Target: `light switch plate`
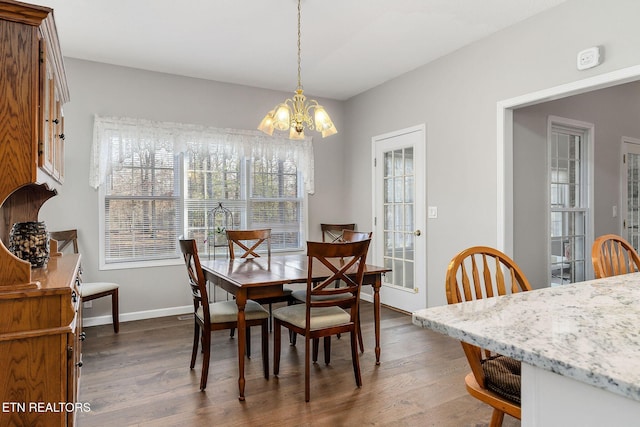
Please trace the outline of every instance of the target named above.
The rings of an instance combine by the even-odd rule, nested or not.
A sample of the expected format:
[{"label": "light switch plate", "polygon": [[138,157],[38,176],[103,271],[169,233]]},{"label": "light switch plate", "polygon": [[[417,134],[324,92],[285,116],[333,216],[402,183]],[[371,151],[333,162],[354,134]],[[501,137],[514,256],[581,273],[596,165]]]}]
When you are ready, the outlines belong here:
[{"label": "light switch plate", "polygon": [[428,218],[437,218],[438,216],[438,208],[435,206],[429,206],[428,209]]}]

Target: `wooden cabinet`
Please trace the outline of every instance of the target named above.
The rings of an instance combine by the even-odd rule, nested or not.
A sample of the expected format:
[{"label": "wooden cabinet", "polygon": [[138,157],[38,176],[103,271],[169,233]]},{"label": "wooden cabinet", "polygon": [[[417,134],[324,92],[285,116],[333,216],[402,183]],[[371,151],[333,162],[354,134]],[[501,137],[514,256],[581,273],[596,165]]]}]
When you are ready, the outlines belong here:
[{"label": "wooden cabinet", "polygon": [[31,281],[30,266],[27,262],[21,262],[5,249],[12,223],[37,220],[39,209],[45,201],[56,194],[64,175],[64,121],[62,115],[63,105],[70,99],[52,9],[6,0],[0,0],[0,171],[0,202],[4,201],[0,209],[0,239],[5,245],[0,245],[0,288],[34,287],[35,283]]},{"label": "wooden cabinet", "polygon": [[52,9],[8,0],[0,0],[0,304],[0,392],[1,396],[0,427],[18,425],[65,426],[74,424],[81,359],[80,341],[82,337],[80,301],[78,288],[79,255],[54,256],[45,267],[32,269],[30,263],[19,259],[7,250],[9,231],[15,222],[46,220],[38,217],[41,206],[50,198],[56,195],[64,177],[64,136],[62,107],[70,99]]},{"label": "wooden cabinet", "polygon": [[5,406],[0,409],[0,426],[72,426],[78,411],[77,400],[78,381],[81,364],[81,313],[78,287],[79,255],[70,254],[51,258],[46,268],[33,269],[33,279],[40,285],[35,289],[30,289],[0,292],[0,400]]}]

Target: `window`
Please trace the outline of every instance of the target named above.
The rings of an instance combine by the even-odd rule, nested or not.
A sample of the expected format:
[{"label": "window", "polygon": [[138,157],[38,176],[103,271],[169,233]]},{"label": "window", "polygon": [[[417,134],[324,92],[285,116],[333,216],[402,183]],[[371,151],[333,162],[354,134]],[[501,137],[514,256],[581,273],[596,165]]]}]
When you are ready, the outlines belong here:
[{"label": "window", "polygon": [[[233,216],[232,228],[249,229],[271,228],[272,232],[272,250],[301,250],[304,241],[302,232],[304,200],[300,176],[296,163],[291,159],[280,159],[275,156],[256,158],[246,158],[226,153],[190,151],[185,156],[186,169],[184,189],[186,187],[184,233],[198,240],[200,252],[211,254],[215,250],[210,233],[217,227],[222,226],[221,219],[212,217],[211,212],[220,201],[225,208],[230,210]],[[226,253],[226,249],[222,248],[221,252]]]},{"label": "window", "polygon": [[587,125],[565,119],[555,118],[550,126],[549,141],[549,161],[550,245],[550,285],[554,285],[577,282],[586,280],[590,263],[588,250],[590,230],[589,221],[590,211],[589,198],[589,140],[590,130]]},{"label": "window", "polygon": [[176,257],[176,243],[180,221],[180,188],[175,178],[179,169],[179,162],[175,161],[172,145],[164,141],[142,140],[138,141],[124,140],[113,140],[112,155],[118,162],[118,167],[113,168],[104,189],[104,263],[131,262],[172,258]]},{"label": "window", "polygon": [[309,165],[313,163],[311,141],[293,141],[264,137],[254,132],[232,131],[133,119],[95,118],[91,185],[100,188],[101,210],[101,268],[108,269],[160,264],[181,259],[177,241],[181,235],[196,239],[201,253],[208,253],[207,239],[215,224],[210,212],[221,203],[233,213],[233,228],[272,228],[272,251],[301,250],[305,241],[306,215],[304,192],[314,190]]}]

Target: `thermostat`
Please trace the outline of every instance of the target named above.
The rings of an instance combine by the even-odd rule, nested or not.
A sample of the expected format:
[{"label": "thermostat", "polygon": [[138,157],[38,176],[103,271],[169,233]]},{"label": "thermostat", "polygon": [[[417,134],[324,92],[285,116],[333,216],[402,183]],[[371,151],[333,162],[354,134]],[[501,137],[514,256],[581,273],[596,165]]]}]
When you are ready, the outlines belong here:
[{"label": "thermostat", "polygon": [[600,48],[598,46],[589,48],[579,52],[577,56],[577,70],[583,70],[592,68],[600,64],[601,62]]}]

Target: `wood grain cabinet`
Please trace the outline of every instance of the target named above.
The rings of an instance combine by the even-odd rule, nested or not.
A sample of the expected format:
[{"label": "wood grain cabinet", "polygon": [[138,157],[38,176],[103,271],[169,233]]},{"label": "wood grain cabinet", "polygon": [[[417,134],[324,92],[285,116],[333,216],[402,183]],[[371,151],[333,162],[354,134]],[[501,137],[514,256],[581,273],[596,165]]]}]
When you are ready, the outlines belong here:
[{"label": "wood grain cabinet", "polygon": [[19,259],[7,250],[9,231],[15,222],[47,220],[38,216],[41,206],[60,189],[64,176],[64,122],[61,108],[70,99],[52,9],[8,0],[0,0],[0,426],[66,426],[74,424],[78,398],[82,338],[79,282],[80,255],[53,256],[45,267],[32,269],[30,263]]},{"label": "wood grain cabinet", "polygon": [[48,263],[46,268],[33,269],[33,278],[38,284],[38,288],[0,292],[0,399],[2,406],[0,410],[0,426],[72,426],[79,408],[77,399],[79,376],[82,363],[81,344],[82,338],[80,301],[78,287],[79,255],[54,256]]}]

